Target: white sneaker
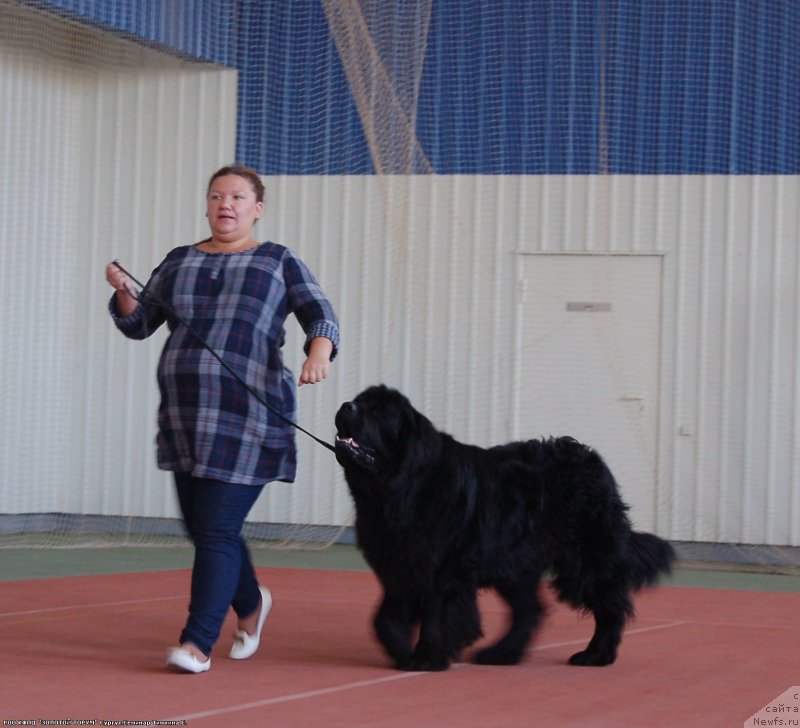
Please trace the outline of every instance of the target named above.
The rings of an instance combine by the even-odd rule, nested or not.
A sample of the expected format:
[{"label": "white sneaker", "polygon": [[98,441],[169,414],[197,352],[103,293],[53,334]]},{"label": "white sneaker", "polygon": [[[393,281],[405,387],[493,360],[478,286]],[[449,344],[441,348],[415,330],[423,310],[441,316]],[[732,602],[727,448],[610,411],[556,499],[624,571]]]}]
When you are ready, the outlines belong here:
[{"label": "white sneaker", "polygon": [[166,665],[171,668],[179,671],[191,673],[200,673],[208,671],[211,665],[211,657],[207,658],[205,662],[200,661],[194,653],[183,647],[170,647],[167,652]]},{"label": "white sneaker", "polygon": [[258,587],[261,594],[261,610],[257,622],[256,631],[254,635],[248,635],[245,631],[241,630],[237,631],[235,635],[235,641],[231,648],[229,655],[230,658],[240,660],[249,658],[256,652],[259,646],[262,629],[268,615],[272,606],[272,599],[271,594],[267,588],[263,587]]}]

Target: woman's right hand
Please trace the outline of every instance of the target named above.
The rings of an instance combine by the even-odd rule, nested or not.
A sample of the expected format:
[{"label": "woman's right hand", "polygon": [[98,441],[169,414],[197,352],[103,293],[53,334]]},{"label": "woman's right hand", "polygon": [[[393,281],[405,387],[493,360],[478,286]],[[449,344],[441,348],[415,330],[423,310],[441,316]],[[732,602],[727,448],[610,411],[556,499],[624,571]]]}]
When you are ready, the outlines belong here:
[{"label": "woman's right hand", "polygon": [[118,291],[123,291],[129,294],[132,289],[132,282],[128,275],[126,275],[113,261],[108,263],[106,269],[106,279],[110,286]]},{"label": "woman's right hand", "polygon": [[114,262],[109,262],[106,267],[106,279],[110,286],[117,291],[116,296],[116,307],[119,314],[124,317],[130,316],[135,311],[138,306],[138,301],[133,292],[134,291],[133,282],[130,277],[121,270]]}]

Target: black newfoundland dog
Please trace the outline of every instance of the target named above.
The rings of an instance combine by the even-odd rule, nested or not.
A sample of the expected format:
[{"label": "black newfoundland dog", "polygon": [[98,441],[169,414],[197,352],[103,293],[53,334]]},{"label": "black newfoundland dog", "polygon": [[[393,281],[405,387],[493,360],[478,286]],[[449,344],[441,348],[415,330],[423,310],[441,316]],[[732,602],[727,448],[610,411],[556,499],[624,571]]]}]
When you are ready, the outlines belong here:
[{"label": "black newfoundland dog", "polygon": [[514,664],[521,660],[542,615],[537,583],[548,572],[559,599],[594,615],[595,631],[587,647],[569,658],[572,665],[602,666],[615,660],[626,620],[634,614],[631,592],[656,581],[660,572],[668,572],[673,555],[671,545],[652,534],[633,532],[613,476],[598,454],[570,437],[512,443],[487,449],[463,444],[436,429],[400,392],[376,385],[343,404],[336,415],[336,456],[344,471],[356,508],[355,528],[358,546],[380,581],[385,594],[373,620],[378,639],[399,669],[420,671],[443,670],[482,634],[476,595],[479,589],[493,587],[511,607],[510,628],[496,643],[479,651],[473,659],[480,664]]}]

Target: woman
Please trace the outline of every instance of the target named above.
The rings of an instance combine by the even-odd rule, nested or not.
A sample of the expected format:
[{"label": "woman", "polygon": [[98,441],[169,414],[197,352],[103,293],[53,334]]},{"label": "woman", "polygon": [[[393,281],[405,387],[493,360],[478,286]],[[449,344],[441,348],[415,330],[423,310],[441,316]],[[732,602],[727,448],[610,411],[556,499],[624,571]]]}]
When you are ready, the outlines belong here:
[{"label": "woman", "polygon": [[202,345],[157,299],[168,303],[240,376],[290,421],[295,418],[295,388],[292,374],[282,363],[285,318],[292,312],[306,333],[305,358],[299,378],[300,385],[324,381],[339,344],[338,321],[331,305],[308,267],[286,247],[253,239],[253,229],[264,210],[264,186],[255,171],[235,164],[216,171],[208,183],[206,215],[212,236],[201,242],[172,249],[152,274],[141,295],[136,296],[131,280],[111,262],[106,269],[106,278],[115,291],[108,308],[116,325],[128,338],[145,339],[166,321],[170,332],[159,361],[158,376],[161,400],[158,416],[157,456],[159,468],[173,472],[183,520],[195,546],[189,615],[177,647],[168,649],[167,665],[182,672],[199,673],[210,669],[210,655],[230,605],[239,619],[230,658],[245,659],[255,653],[272,600],[268,589],[259,586],[241,530],[245,519],[265,483],[276,480],[293,482],[297,468],[293,429],[286,422],[259,403]]}]

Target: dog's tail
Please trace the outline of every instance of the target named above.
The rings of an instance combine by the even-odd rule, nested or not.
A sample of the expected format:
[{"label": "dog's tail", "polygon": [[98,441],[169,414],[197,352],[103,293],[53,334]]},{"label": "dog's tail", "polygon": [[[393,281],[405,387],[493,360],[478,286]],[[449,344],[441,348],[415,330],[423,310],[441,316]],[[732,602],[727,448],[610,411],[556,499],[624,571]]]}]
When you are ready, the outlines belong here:
[{"label": "dog's tail", "polygon": [[632,587],[636,589],[655,584],[661,574],[669,574],[671,570],[671,564],[675,557],[675,553],[671,545],[666,541],[650,533],[640,532],[632,532],[630,539],[630,574]]}]

